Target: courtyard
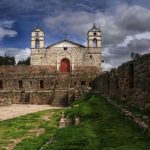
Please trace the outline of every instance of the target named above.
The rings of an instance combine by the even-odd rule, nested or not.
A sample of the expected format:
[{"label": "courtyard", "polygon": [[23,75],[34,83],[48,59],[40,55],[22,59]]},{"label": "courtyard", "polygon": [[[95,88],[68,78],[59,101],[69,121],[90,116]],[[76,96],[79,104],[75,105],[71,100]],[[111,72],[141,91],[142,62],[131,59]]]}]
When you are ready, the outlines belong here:
[{"label": "courtyard", "polygon": [[40,111],[54,109],[59,109],[62,107],[52,107],[49,105],[38,105],[34,104],[36,105],[26,104],[13,104],[9,106],[0,107],[0,121],[10,119],[12,118],[21,116],[26,115],[30,113],[38,112]]}]

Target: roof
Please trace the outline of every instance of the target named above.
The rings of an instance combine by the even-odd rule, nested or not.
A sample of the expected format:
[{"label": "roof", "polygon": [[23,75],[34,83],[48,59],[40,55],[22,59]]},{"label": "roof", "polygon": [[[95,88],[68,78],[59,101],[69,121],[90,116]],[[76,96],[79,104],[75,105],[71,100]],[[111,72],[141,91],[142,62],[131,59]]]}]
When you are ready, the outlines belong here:
[{"label": "roof", "polygon": [[94,31],[100,31],[100,28],[97,28],[95,23],[94,22],[93,27],[87,32]]},{"label": "roof", "polygon": [[43,31],[40,27],[36,27],[33,32],[43,32]]},{"label": "roof", "polygon": [[54,47],[85,47],[85,46],[71,41],[67,40],[63,40],[58,42],[57,42],[48,46],[47,48]]}]

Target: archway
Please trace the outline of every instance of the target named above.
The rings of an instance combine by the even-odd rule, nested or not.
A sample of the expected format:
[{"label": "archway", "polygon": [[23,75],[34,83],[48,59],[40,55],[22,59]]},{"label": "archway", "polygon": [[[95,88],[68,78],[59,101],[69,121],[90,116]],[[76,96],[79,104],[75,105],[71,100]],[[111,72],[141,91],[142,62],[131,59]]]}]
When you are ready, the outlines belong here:
[{"label": "archway", "polygon": [[93,40],[93,46],[94,48],[97,47],[97,39],[95,37]]},{"label": "archway", "polygon": [[60,69],[61,72],[70,72],[70,61],[66,58],[65,58],[61,60]]}]

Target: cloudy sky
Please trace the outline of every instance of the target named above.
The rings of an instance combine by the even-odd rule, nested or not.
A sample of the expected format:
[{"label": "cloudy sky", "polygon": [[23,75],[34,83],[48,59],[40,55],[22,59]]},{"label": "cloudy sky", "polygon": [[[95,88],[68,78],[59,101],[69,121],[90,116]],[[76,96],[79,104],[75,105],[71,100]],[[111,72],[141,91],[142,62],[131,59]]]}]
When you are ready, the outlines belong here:
[{"label": "cloudy sky", "polygon": [[102,31],[103,42],[103,46],[102,53],[104,61],[103,66],[106,70],[112,67],[116,67],[122,63],[130,60],[130,56],[131,52],[137,52],[141,54],[148,53],[150,52],[150,0],[0,0],[0,55],[14,55],[18,60],[23,59],[30,55],[30,33],[36,26],[40,26],[45,32],[46,46],[58,41],[64,39],[64,33],[67,32],[69,40],[83,44],[86,44],[87,35],[87,31],[91,28],[94,22],[96,22],[97,27],[100,27]]}]

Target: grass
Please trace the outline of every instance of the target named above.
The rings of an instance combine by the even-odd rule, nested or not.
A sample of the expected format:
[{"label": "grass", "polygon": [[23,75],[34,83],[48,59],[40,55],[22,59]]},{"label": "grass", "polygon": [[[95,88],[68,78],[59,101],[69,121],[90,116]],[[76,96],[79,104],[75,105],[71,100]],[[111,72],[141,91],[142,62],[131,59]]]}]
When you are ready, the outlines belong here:
[{"label": "grass", "polygon": [[75,103],[73,107],[65,111],[65,115],[71,117],[69,118],[74,118],[74,116],[79,116],[81,120],[81,121],[80,125],[74,126],[70,126],[66,128],[60,129],[56,131],[53,140],[53,142],[45,147],[45,150],[149,150],[150,148],[150,138],[144,132],[131,122],[125,118],[118,112],[109,104],[106,102],[105,98],[97,96],[89,95],[87,95]]},{"label": "grass", "polygon": [[150,109],[143,109],[143,110],[138,107],[139,106],[128,104],[128,102],[127,101],[123,101],[116,97],[111,97],[112,101],[114,101],[115,102],[123,108],[124,108],[130,111],[136,115],[146,116],[150,117]]},{"label": "grass", "polygon": [[[80,100],[76,101],[72,107],[65,110],[52,110],[44,111],[12,119],[6,121],[0,122],[0,147],[7,147],[12,141],[12,139],[22,139],[22,141],[15,146],[14,150],[38,150],[43,146],[43,150],[150,150],[150,140],[149,136],[145,133],[129,120],[128,120],[117,111],[112,105],[107,102],[105,98],[99,96],[87,94],[88,95],[83,96]],[[81,121],[79,125],[72,125],[65,128],[58,129],[58,124],[60,117],[61,111],[65,111],[65,116],[73,119],[77,116],[79,116]],[[28,132],[36,129],[42,129],[46,131],[38,136],[36,136],[35,132]],[[47,116],[48,115],[50,116],[50,120],[48,121],[43,120],[43,116]],[[52,143],[44,145],[48,140],[52,139]]]},{"label": "grass", "polygon": [[[30,114],[28,115],[15,118],[0,122],[0,150],[6,149],[6,146],[7,148],[9,144],[13,143],[13,140],[22,139],[22,142],[17,145],[14,149],[17,150],[24,150],[26,149],[31,150],[35,150],[42,146],[45,142],[49,140],[50,136],[54,133],[58,126],[58,123],[62,110],[45,110],[47,111],[43,111],[36,113]],[[38,129],[42,129],[45,131],[43,135],[41,132],[41,135],[37,136],[36,134],[38,134],[36,132],[39,132]],[[48,116],[50,117],[49,121],[44,120],[43,118],[44,116]]]}]

